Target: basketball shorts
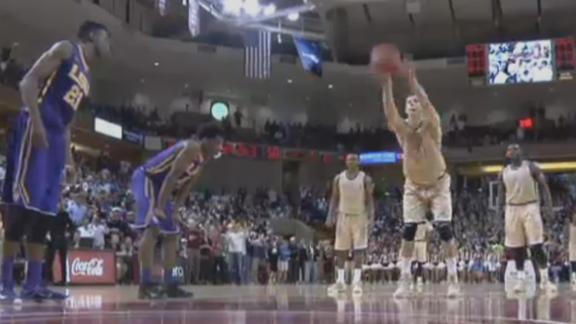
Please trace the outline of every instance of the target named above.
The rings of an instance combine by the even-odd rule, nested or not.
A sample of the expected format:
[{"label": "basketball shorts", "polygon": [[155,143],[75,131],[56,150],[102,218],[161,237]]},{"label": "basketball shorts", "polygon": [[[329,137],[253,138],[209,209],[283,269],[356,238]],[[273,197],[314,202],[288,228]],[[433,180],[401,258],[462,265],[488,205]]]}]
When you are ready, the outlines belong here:
[{"label": "basketball shorts", "polygon": [[335,250],[340,251],[362,250],[368,248],[368,219],[366,215],[360,214],[346,214],[340,213],[338,216],[336,227]]},{"label": "basketball shorts", "polygon": [[28,112],[22,112],[18,118],[9,145],[5,181],[2,199],[4,203],[18,205],[28,210],[34,211],[39,214],[53,216],[58,212],[59,202],[61,197],[62,183],[66,163],[67,147],[65,132],[46,129],[48,147],[44,149],[35,148],[32,144],[32,123]]},{"label": "basketball shorts", "polygon": [[169,201],[164,211],[165,211],[166,219],[159,218],[154,215],[154,211],[162,183],[156,183],[150,179],[142,168],[139,168],[134,171],[132,178],[132,191],[134,195],[136,210],[136,219],[133,228],[138,229],[145,229],[152,226],[157,226],[162,234],[176,234],[180,232],[180,228],[176,221],[173,211],[173,203]]},{"label": "basketball shorts", "polygon": [[415,261],[424,263],[427,262],[427,242],[425,241],[415,241],[414,248],[414,259]]},{"label": "basketball shorts", "polygon": [[449,174],[445,174],[433,186],[424,186],[416,184],[407,179],[404,186],[403,207],[403,215],[404,223],[420,223],[425,221],[427,212],[431,212],[433,216],[433,221],[441,221],[450,222],[452,219],[452,205],[450,189],[451,180]]},{"label": "basketball shorts", "polygon": [[506,206],[505,213],[505,245],[508,247],[523,247],[543,243],[543,225],[540,211],[540,207],[538,203],[516,206]]},{"label": "basketball shorts", "polygon": [[569,235],[569,261],[576,261],[576,225],[571,224],[570,226]]}]

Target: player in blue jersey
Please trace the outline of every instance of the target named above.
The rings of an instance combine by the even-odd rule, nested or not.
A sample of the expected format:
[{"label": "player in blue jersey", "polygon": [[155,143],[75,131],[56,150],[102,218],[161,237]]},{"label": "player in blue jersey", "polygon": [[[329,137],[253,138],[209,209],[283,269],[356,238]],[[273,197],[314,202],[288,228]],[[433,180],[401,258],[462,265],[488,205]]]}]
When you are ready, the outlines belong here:
[{"label": "player in blue jersey", "polygon": [[[132,190],[135,197],[136,213],[136,221],[134,227],[144,229],[139,247],[139,257],[141,268],[141,282],[139,292],[139,297],[145,299],[154,299],[166,296],[172,298],[191,298],[192,294],[178,287],[178,282],[173,274],[173,269],[177,264],[177,252],[181,221],[179,215],[179,209],[184,203],[194,182],[207,161],[221,154],[223,142],[223,131],[217,124],[207,124],[200,127],[196,135],[190,139],[181,141],[152,158],[134,171],[132,179]],[[152,269],[154,262],[154,254],[155,246],[161,236],[164,274],[164,284],[161,288],[152,281]]]},{"label": "player in blue jersey", "polygon": [[20,93],[24,105],[14,129],[8,153],[9,174],[5,177],[10,181],[5,184],[2,198],[6,211],[4,215],[5,237],[3,248],[2,273],[2,290],[0,300],[11,301],[15,299],[13,272],[14,257],[19,249],[21,238],[26,235],[27,273],[21,296],[28,299],[65,298],[65,296],[46,289],[42,282],[42,264],[44,257],[45,237],[53,217],[58,210],[63,176],[67,165],[72,162],[70,155],[70,125],[76,111],[90,92],[90,62],[110,54],[110,34],[104,25],[88,21],[81,26],[78,33],[79,42],[63,41],[56,43],[39,58],[20,83]]}]

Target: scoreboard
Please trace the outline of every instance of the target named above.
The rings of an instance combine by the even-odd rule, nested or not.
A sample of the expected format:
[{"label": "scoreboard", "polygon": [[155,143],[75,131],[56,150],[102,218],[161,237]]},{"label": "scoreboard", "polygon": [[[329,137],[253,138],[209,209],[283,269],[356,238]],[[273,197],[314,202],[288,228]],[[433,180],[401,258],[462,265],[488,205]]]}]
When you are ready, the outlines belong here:
[{"label": "scoreboard", "polygon": [[284,148],[277,146],[262,145],[256,144],[226,142],[223,147],[223,155],[228,156],[233,156],[243,158],[273,160],[287,160],[313,162],[315,161],[328,164],[343,160],[343,155],[333,152],[304,149],[288,148]]},{"label": "scoreboard", "polygon": [[466,54],[468,75],[473,85],[487,85],[530,83],[572,80],[576,67],[576,55],[574,38],[569,37],[565,38],[526,41],[513,41],[501,43],[483,44],[472,44],[466,46]]}]

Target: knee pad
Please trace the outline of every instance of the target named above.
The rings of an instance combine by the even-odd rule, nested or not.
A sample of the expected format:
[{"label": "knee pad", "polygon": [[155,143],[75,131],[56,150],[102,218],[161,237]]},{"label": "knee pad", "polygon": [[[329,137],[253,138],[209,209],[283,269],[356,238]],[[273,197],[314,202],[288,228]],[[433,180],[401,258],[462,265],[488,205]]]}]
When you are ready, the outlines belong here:
[{"label": "knee pad", "polygon": [[544,253],[543,245],[541,244],[537,244],[530,247],[530,251],[532,259],[540,266],[546,266],[548,262],[548,258],[545,252]]},{"label": "knee pad", "polygon": [[27,232],[27,242],[34,244],[46,244],[46,236],[50,227],[52,223],[52,217],[50,216],[44,215],[37,212],[29,212],[33,214],[30,217],[32,218],[30,227]]},{"label": "knee pad", "polygon": [[453,235],[452,227],[451,223],[447,222],[440,222],[438,226],[438,231],[440,239],[445,242],[448,242],[452,240],[454,236]]},{"label": "knee pad", "polygon": [[414,223],[405,223],[403,229],[403,239],[410,242],[414,241],[418,224]]},{"label": "knee pad", "polygon": [[7,241],[16,242],[20,242],[25,233],[26,230],[29,226],[29,222],[30,218],[28,212],[19,206],[13,205],[6,205],[3,215],[3,220],[5,231],[5,237]]}]

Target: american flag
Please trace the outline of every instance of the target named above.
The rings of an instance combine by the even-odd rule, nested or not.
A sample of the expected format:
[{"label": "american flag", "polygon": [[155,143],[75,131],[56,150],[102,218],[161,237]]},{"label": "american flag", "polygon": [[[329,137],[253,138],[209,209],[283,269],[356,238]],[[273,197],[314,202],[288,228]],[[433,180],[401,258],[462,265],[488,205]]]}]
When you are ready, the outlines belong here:
[{"label": "american flag", "polygon": [[257,31],[247,31],[245,37],[244,74],[246,78],[253,79],[261,79],[259,80],[269,79],[271,75],[271,32],[259,30]]}]

